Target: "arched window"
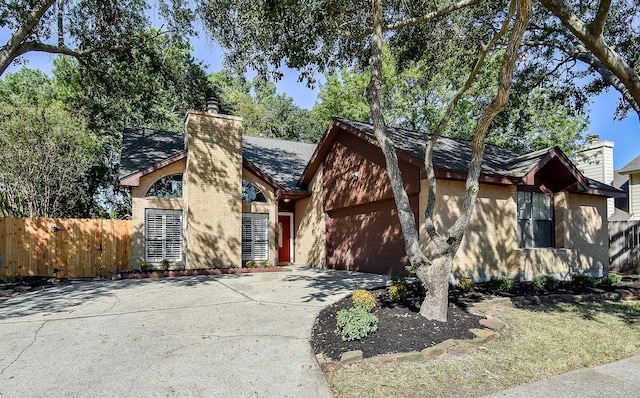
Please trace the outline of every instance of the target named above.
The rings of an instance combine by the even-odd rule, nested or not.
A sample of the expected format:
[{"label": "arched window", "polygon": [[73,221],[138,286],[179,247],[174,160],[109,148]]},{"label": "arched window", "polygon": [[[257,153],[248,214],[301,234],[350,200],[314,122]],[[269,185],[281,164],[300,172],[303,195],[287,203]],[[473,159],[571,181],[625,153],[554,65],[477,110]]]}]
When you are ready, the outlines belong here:
[{"label": "arched window", "polygon": [[267,202],[266,198],[262,191],[254,184],[244,179],[242,181],[242,202]]},{"label": "arched window", "polygon": [[173,198],[181,198],[183,195],[183,178],[182,174],[174,174],[163,177],[153,184],[145,196],[148,197]]}]

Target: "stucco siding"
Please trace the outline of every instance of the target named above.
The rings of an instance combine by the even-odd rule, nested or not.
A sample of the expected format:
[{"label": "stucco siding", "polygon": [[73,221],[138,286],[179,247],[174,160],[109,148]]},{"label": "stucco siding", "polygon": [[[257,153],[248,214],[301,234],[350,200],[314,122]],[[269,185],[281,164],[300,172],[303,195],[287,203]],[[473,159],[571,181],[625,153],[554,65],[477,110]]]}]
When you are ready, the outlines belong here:
[{"label": "stucco siding", "polygon": [[608,251],[609,241],[607,223],[607,203],[606,198],[593,196],[569,194],[568,211],[568,229],[569,239],[568,248],[576,250],[577,254],[577,262],[574,266],[573,272],[589,272],[596,276],[602,276],[608,268],[609,262]]},{"label": "stucco siding", "polygon": [[131,267],[137,269],[140,263],[145,260],[145,209],[183,210],[184,202],[182,198],[168,198],[146,197],[145,196],[151,186],[161,178],[170,175],[184,173],[186,161],[183,159],[140,178],[139,186],[131,188],[132,204],[132,262]]},{"label": "stucco siding", "polygon": [[186,229],[187,268],[223,267],[241,267],[241,232],[242,226],[241,184],[242,174],[241,133],[242,127],[240,118],[223,115],[215,115],[204,112],[190,112],[186,119],[188,153],[185,177],[186,185],[184,192]]},{"label": "stucco siding", "polygon": [[322,187],[323,173],[323,168],[320,166],[310,185],[312,193],[310,197],[300,200],[295,203],[295,262],[298,264],[307,264],[313,266],[324,267],[326,258],[325,243],[325,239],[326,231],[322,197],[323,197]]},{"label": "stucco siding", "polygon": [[[513,251],[517,246],[516,233],[516,211],[515,188],[481,184],[478,198],[460,248],[455,257],[451,277],[456,280],[461,277],[470,277],[477,281],[488,280],[491,275],[507,275],[515,278],[518,273]],[[438,180],[436,206],[434,214],[434,222],[437,230],[442,233],[452,226],[460,212],[465,190],[465,182],[444,180]],[[424,213],[428,196],[428,180],[421,180],[422,186],[420,194],[420,234],[422,248],[433,257],[435,250],[435,245],[428,236],[424,227],[425,218]]]},{"label": "stucco siding", "polygon": [[[256,185],[262,192],[267,200],[267,202],[242,202],[242,213],[255,213],[268,214],[269,226],[269,256],[268,260],[269,264],[275,264],[278,251],[277,241],[276,237],[277,231],[277,201],[276,201],[274,189],[255,175],[244,169],[242,171],[242,178]],[[237,200],[241,200],[240,195],[239,195]]]}]

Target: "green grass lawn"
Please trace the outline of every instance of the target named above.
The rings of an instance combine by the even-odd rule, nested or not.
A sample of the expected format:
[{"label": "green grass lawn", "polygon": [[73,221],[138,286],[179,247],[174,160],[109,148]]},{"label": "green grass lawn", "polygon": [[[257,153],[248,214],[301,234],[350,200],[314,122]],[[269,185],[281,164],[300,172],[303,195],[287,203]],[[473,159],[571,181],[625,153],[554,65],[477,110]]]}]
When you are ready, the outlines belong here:
[{"label": "green grass lawn", "polygon": [[640,353],[640,302],[625,302],[621,303],[590,303],[578,305],[561,304],[526,308],[509,308],[494,314],[509,324],[509,328],[503,331],[500,337],[491,341],[479,348],[476,354],[438,359],[422,363],[362,364],[328,373],[327,378],[338,397],[363,397],[382,396],[405,397],[471,397],[490,393],[575,369],[607,363]]}]

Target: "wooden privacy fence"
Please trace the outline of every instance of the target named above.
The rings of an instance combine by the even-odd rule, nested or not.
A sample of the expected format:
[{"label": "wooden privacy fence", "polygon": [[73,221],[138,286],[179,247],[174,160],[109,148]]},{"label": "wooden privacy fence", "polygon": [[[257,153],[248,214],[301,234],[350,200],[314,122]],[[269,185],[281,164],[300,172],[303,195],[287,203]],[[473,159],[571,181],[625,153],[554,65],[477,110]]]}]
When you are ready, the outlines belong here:
[{"label": "wooden privacy fence", "polygon": [[130,220],[70,219],[28,218],[0,218],[0,274],[17,273],[24,276],[91,277],[102,276],[131,268],[132,225]]},{"label": "wooden privacy fence", "polygon": [[610,243],[609,247],[610,265],[611,270],[619,272],[625,272],[640,273],[640,221],[610,221],[608,226]]}]

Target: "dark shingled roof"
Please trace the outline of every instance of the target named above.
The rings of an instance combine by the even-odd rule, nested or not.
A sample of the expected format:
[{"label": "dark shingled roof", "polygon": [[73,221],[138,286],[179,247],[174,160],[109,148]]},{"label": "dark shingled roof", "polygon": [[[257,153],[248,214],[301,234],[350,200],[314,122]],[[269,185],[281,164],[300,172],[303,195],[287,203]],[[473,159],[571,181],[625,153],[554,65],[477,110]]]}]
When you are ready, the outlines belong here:
[{"label": "dark shingled roof", "polygon": [[625,174],[620,174],[619,171],[615,171],[614,174],[614,178],[611,184],[614,187],[620,189],[625,190],[624,186],[628,183],[629,179],[629,175]]},{"label": "dark shingled roof", "polygon": [[[252,136],[243,136],[242,143],[242,151],[243,157],[287,190],[299,190],[296,184],[316,148],[316,144],[311,144]],[[184,151],[184,133],[180,133],[142,128],[125,128],[123,135],[123,144],[119,175],[121,179],[139,170],[143,169]]]},{"label": "dark shingled roof", "polygon": [[[317,145],[291,141],[251,136],[242,136],[242,154],[244,158],[277,183],[287,190],[300,190],[297,184],[316,149]],[[144,128],[125,128],[123,135],[123,144],[119,175],[121,179],[139,170],[143,169],[184,151],[184,133],[171,132]],[[487,144],[481,170],[483,174],[516,177],[523,177],[535,167],[553,149],[551,148],[522,155],[497,146]],[[435,146],[434,161],[436,167],[456,171],[468,171],[471,154],[471,144],[467,141],[442,137]],[[420,159],[424,159],[425,143],[430,138],[427,134],[409,130],[389,127],[388,132],[396,147]],[[372,124],[336,118],[336,121],[373,136],[373,128]],[[588,179],[590,187],[596,189],[611,190],[610,186]],[[624,168],[627,168],[636,161],[640,164],[640,156]]]},{"label": "dark shingled roof", "polygon": [[[513,176],[511,164],[517,163],[518,177],[527,173],[548,150],[536,152],[521,156],[514,152],[491,144],[486,144],[481,173],[483,174]],[[434,149],[434,165],[440,168],[459,171],[468,171],[471,155],[471,145],[469,141],[440,137]],[[399,128],[387,127],[388,135],[394,143],[396,147],[420,159],[424,159],[426,142],[429,138],[429,134]],[[373,136],[373,127],[370,123],[357,122],[336,117],[336,120]],[[531,166],[526,170],[526,166]]]},{"label": "dark shingled roof", "polygon": [[[555,148],[548,148],[526,154],[520,155],[510,150],[486,143],[481,172],[486,175],[493,175],[520,178],[524,177],[536,167],[544,157],[553,152]],[[463,140],[441,137],[436,144],[434,152],[434,166],[449,170],[466,172],[468,170],[472,151],[471,142]],[[426,141],[430,138],[429,134],[398,128],[388,127],[387,130],[389,135],[396,147],[420,159],[424,159]],[[340,118],[336,118],[337,121],[368,134],[373,135],[373,126],[368,123],[358,122]],[[612,187],[606,184],[587,178],[590,189],[611,191]]]},{"label": "dark shingled roof", "polygon": [[622,169],[618,170],[618,173],[624,173],[622,174],[637,172],[635,171],[640,171],[640,156],[638,156],[622,168]]},{"label": "dark shingled roof", "polygon": [[317,144],[312,144],[290,141],[267,138],[252,136],[243,136],[242,149],[243,157],[287,190],[299,190],[297,183],[316,148]]},{"label": "dark shingled roof", "polygon": [[143,128],[131,128],[129,127],[124,129],[123,136],[123,145],[121,155],[119,170],[119,176],[121,179],[137,171],[157,163],[165,159],[184,151],[184,133],[173,132]]}]

